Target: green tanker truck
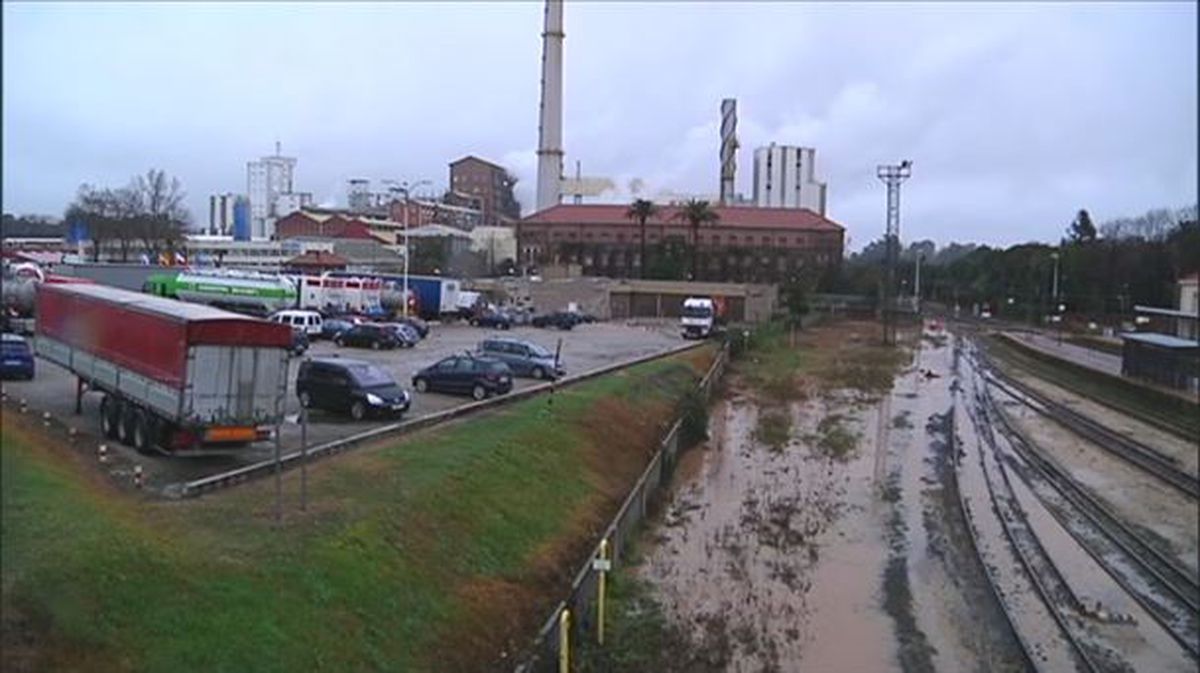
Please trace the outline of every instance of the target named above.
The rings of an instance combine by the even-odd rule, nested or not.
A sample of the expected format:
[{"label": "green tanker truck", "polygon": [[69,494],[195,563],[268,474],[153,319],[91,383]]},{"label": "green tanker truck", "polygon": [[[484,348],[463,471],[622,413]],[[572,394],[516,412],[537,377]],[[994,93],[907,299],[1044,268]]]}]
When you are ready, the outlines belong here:
[{"label": "green tanker truck", "polygon": [[296,307],[299,293],[292,281],[285,277],[249,271],[214,269],[151,274],[146,280],[143,291],[149,294],[209,305],[239,312],[265,315],[275,311]]}]

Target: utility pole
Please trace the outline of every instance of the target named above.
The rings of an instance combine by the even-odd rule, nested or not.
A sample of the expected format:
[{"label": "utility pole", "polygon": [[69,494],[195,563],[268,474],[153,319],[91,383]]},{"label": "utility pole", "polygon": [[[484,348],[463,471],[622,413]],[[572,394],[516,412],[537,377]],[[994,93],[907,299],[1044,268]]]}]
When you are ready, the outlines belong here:
[{"label": "utility pole", "polygon": [[924,258],[924,254],[918,254],[916,262],[914,285],[914,306],[917,313],[920,314],[920,310],[921,294],[920,290],[921,266]]},{"label": "utility pole", "polygon": [[883,295],[883,345],[896,345],[896,319],[895,294],[896,274],[899,240],[900,212],[900,184],[911,175],[911,161],[905,160],[898,165],[878,165],[877,170],[877,177],[887,185],[885,242],[886,246],[885,267],[885,283]]}]

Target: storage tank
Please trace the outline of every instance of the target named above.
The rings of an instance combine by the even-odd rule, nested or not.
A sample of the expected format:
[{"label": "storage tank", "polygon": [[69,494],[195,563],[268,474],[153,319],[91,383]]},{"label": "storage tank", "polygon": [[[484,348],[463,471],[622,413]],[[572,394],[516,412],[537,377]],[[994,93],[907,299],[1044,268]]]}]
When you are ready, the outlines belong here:
[{"label": "storage tank", "polygon": [[233,236],[235,241],[251,241],[250,210],[249,200],[244,197],[238,197],[234,205],[234,217]]}]

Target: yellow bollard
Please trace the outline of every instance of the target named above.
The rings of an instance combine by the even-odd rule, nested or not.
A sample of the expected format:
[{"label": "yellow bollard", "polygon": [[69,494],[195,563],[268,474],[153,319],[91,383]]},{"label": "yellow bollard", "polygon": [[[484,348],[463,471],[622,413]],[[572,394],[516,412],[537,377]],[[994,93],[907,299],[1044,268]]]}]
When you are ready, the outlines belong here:
[{"label": "yellow bollard", "polygon": [[569,633],[570,613],[569,609],[564,608],[560,616],[559,624],[560,628],[559,639],[559,673],[570,673],[570,667]]},{"label": "yellow bollard", "polygon": [[609,560],[608,539],[603,539],[600,544],[599,557],[593,565],[599,573],[598,586],[598,627],[597,632],[599,645],[604,645],[605,621],[606,581],[607,572],[611,570],[611,561]]}]

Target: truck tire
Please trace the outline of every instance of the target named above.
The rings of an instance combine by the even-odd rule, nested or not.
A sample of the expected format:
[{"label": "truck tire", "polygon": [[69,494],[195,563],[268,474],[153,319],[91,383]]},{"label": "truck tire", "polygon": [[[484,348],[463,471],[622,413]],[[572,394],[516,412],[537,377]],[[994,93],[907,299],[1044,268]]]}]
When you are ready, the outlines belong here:
[{"label": "truck tire", "polygon": [[140,453],[148,453],[154,444],[151,432],[151,422],[146,413],[140,410],[135,410],[132,419],[132,446]]},{"label": "truck tire", "polygon": [[133,434],[134,416],[138,409],[127,403],[123,403],[121,407],[117,429],[118,440],[123,444],[131,447],[133,443]]},{"label": "truck tire", "polygon": [[102,435],[106,438],[111,439],[117,439],[117,426],[119,423],[119,402],[114,398],[105,394],[100,406],[100,415]]}]

